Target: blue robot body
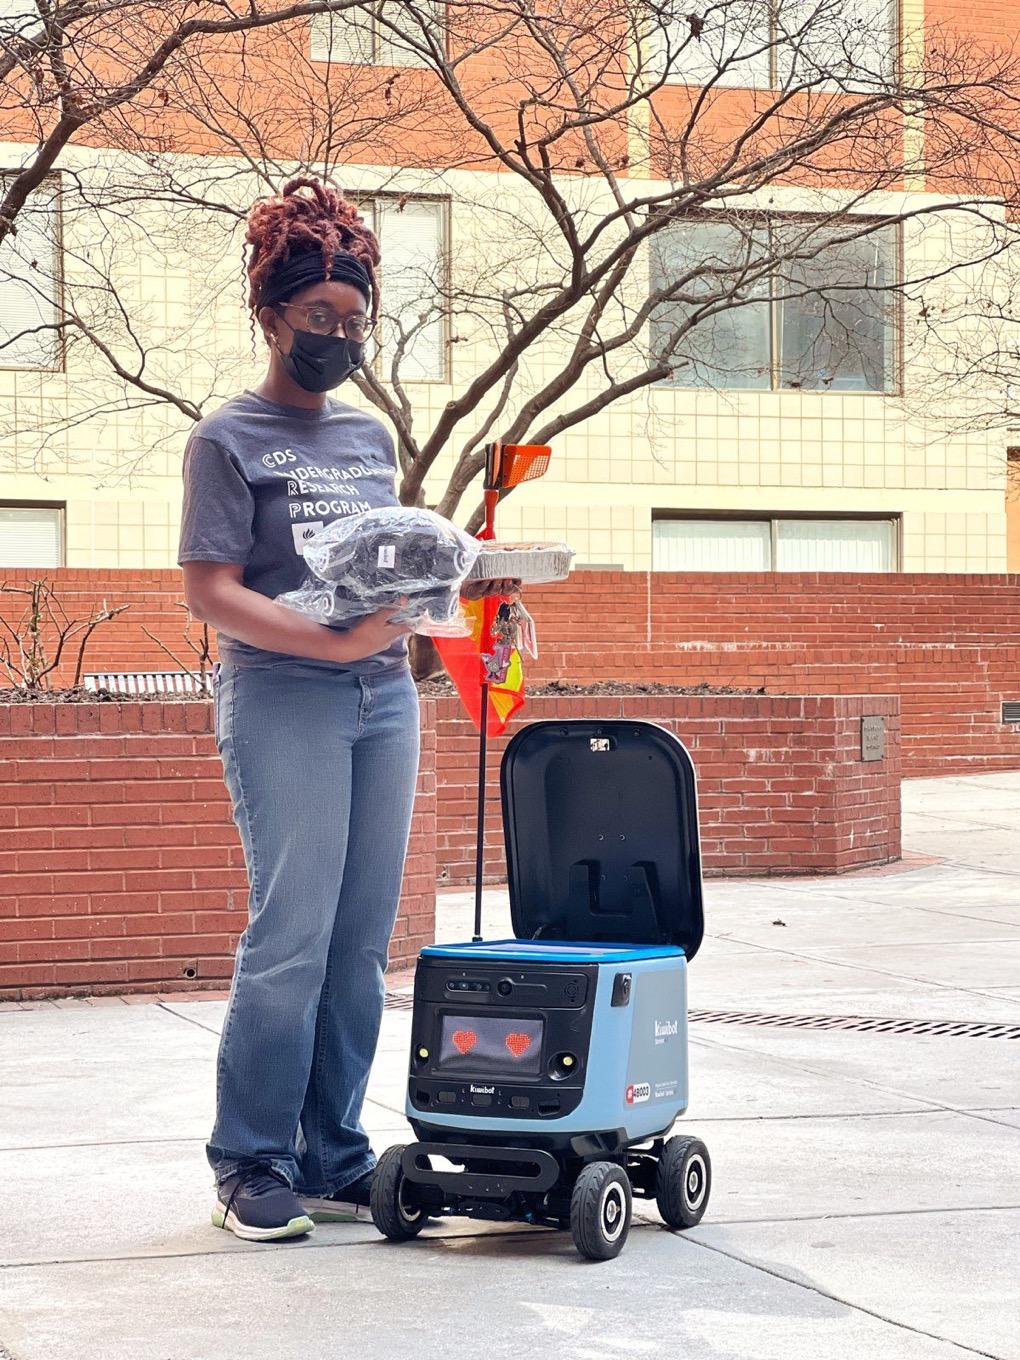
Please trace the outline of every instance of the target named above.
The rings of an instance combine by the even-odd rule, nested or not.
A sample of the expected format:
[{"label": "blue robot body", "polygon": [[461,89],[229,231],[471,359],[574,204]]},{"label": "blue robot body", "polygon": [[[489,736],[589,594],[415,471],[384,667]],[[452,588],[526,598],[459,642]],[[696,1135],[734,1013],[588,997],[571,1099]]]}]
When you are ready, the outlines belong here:
[{"label": "blue robot body", "polygon": [[406,1113],[419,1142],[385,1153],[373,1192],[373,1217],[388,1237],[413,1236],[432,1212],[570,1226],[581,1253],[603,1260],[619,1250],[629,1222],[632,1194],[655,1198],[671,1226],[691,1226],[703,1214],[710,1182],[709,1154],[697,1139],[664,1138],[688,1104],[687,968],[702,941],[703,915],[695,776],[689,755],[679,739],[652,722],[554,719],[518,731],[502,758],[501,785],[513,938],[424,948],[417,963]]},{"label": "blue robot body", "polygon": [[[688,1106],[686,958],[676,946],[617,947],[509,942],[426,948],[418,976],[427,980],[417,1014],[406,1112],[420,1138],[443,1138],[447,1130],[521,1139],[536,1134],[542,1144],[568,1146],[573,1136],[597,1133],[626,1144],[664,1132]],[[435,1012],[428,1002],[436,989],[426,984],[441,979],[444,1001]],[[566,981],[567,995],[543,981],[545,975]]]}]

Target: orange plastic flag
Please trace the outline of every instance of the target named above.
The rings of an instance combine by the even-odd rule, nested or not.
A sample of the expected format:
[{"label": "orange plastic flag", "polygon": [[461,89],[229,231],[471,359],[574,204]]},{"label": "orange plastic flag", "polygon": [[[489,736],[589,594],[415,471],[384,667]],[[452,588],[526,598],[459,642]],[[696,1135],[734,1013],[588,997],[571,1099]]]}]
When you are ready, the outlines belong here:
[{"label": "orange plastic flag", "polygon": [[[482,684],[488,680],[486,726],[487,736],[499,736],[526,700],[522,658],[517,647],[507,648],[501,656],[501,641],[493,628],[503,597],[488,596],[478,600],[463,601],[463,606],[471,632],[468,637],[434,638],[439,653],[469,716],[480,731],[482,727]],[[485,661],[491,657],[490,666],[499,673],[506,672],[502,679],[492,680]]]}]

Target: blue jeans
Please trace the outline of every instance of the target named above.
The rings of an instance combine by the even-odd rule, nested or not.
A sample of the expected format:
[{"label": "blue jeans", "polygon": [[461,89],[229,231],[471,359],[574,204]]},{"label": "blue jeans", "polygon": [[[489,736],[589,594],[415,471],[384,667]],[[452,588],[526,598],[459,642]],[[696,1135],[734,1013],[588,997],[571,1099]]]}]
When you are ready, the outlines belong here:
[{"label": "blue jeans", "polygon": [[416,782],[419,736],[417,691],[407,668],[366,678],[294,662],[266,667],[221,665],[215,694],[217,742],[244,850],[250,886],[249,921],[240,941],[218,1055],[216,1121],[206,1153],[219,1181],[252,1161],[271,1165],[301,1194],[328,1195],[356,1180],[376,1164],[360,1116],[384,1007],[383,973],[398,903]]}]

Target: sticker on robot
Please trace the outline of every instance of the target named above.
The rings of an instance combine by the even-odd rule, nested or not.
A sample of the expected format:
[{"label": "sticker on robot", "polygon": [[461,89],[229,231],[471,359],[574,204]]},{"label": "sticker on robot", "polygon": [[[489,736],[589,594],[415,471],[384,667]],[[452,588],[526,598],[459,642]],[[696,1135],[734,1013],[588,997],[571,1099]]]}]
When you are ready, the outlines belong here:
[{"label": "sticker on robot", "polygon": [[643,1103],[651,1098],[651,1088],[649,1083],[635,1083],[630,1085],[626,1089],[626,1101],[628,1105]]},{"label": "sticker on robot", "polygon": [[679,1036],[679,1020],[656,1020],[654,1022],[654,1041],[657,1047],[663,1045],[667,1039]]},{"label": "sticker on robot", "polygon": [[657,1100],[676,1097],[678,1090],[680,1084],[676,1081],[668,1081],[670,1082],[656,1083],[654,1090],[654,1099]]}]

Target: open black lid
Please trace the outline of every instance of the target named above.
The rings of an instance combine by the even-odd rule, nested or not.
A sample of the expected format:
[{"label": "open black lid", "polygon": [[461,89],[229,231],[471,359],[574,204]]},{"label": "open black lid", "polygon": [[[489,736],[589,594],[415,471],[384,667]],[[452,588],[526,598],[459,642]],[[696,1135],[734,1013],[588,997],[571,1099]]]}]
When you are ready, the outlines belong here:
[{"label": "open black lid", "polygon": [[651,721],[586,719],[540,721],[522,728],[509,743],[502,759],[501,782],[512,922],[516,937],[616,943],[679,945],[691,959],[703,939],[703,911],[695,775],[689,752],[673,734]]}]

